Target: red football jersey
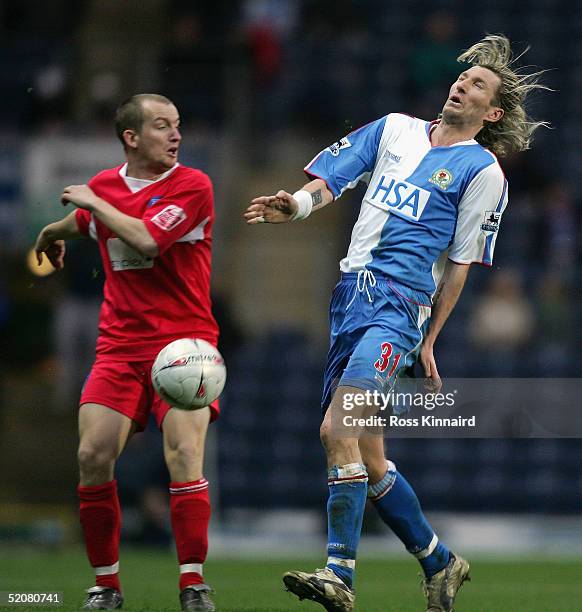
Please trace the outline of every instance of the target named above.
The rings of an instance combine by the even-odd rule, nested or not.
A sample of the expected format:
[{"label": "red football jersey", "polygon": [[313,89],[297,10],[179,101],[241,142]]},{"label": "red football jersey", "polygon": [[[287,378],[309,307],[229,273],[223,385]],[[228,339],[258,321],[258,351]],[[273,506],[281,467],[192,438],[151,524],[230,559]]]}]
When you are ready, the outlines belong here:
[{"label": "red football jersey", "polygon": [[179,165],[169,174],[133,193],[120,173],[121,166],[103,171],[90,180],[89,185],[97,195],[127,215],[142,219],[160,249],[156,258],[145,257],[125,243],[88,211],[77,208],[76,217],[79,231],[97,239],[105,271],[104,299],[100,314],[97,353],[114,359],[127,360],[153,359],[167,343],[183,337],[199,337],[215,345],[218,338],[218,328],[211,311],[210,290],[211,255],[211,231],[214,219],[213,192],[210,178],[201,171]]}]

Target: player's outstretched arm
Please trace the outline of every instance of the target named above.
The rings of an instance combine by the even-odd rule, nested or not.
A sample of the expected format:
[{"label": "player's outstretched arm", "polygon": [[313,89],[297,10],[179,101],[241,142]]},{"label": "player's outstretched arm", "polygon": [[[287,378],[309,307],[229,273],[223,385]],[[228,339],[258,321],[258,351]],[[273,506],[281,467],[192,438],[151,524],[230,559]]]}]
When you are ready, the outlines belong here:
[{"label": "player's outstretched arm", "polygon": [[42,265],[43,252],[58,271],[64,267],[65,241],[67,239],[79,238],[83,236],[79,231],[76,220],[75,212],[72,212],[63,219],[45,226],[38,235],[34,248],[36,255],[38,265]]},{"label": "player's outstretched arm", "polygon": [[243,215],[248,225],[262,223],[284,223],[289,221],[305,219],[313,211],[322,208],[333,201],[334,197],[323,180],[316,179],[306,184],[298,191],[293,194],[280,190],[275,195],[255,197]]},{"label": "player's outstretched arm", "polygon": [[420,351],[419,360],[424,370],[426,378],[432,381],[433,390],[438,391],[442,385],[434,357],[434,346],[436,339],[457,302],[466,281],[470,264],[459,264],[448,259],[446,263],[444,272],[434,297],[429,328]]}]

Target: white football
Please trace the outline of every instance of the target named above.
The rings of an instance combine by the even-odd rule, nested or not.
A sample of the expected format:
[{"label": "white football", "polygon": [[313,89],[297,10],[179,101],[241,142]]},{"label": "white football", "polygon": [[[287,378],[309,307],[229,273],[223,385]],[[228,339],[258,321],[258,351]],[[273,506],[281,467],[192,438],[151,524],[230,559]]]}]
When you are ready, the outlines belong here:
[{"label": "white football", "polygon": [[226,380],[226,369],[223,358],[217,349],[207,342],[201,339],[183,338],[169,344],[160,351],[154,362],[151,374],[153,387],[158,395],[165,401],[174,407],[185,410],[196,410],[207,406],[217,399],[222,391]]}]

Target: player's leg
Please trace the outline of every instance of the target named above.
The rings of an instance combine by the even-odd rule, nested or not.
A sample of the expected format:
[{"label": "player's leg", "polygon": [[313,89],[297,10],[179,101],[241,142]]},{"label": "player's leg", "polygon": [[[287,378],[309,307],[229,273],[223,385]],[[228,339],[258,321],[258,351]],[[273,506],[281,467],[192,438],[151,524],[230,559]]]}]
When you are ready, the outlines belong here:
[{"label": "player's leg", "polygon": [[355,602],[354,584],[356,557],[360,537],[367,492],[367,474],[359,451],[357,434],[351,438],[352,433],[342,429],[337,425],[344,413],[345,396],[361,393],[360,389],[340,385],[334,395],[320,428],[321,440],[327,456],[329,494],[327,506],[328,522],[328,541],[327,552],[328,556],[325,568],[317,570],[313,573],[294,571],[287,572],[283,579],[287,588],[301,599],[310,599],[324,606],[327,610],[335,612],[348,612],[352,610]]},{"label": "player's leg", "polygon": [[[384,457],[383,438],[374,436],[361,436],[360,447],[364,461],[370,472],[369,495],[382,520],[395,532],[410,553],[417,557],[425,573],[425,585],[431,612],[452,609],[455,595],[468,574],[469,564],[459,557],[452,554],[438,538],[423,513],[415,492],[392,462],[386,462]],[[400,372],[414,363],[428,322],[429,309],[420,293],[391,281],[387,284],[380,282],[378,288],[384,300],[374,326],[367,330],[351,358],[350,364],[357,371],[362,371],[372,355],[377,355],[373,369],[385,380],[385,388],[392,388]]]},{"label": "player's leg", "polygon": [[454,602],[457,593],[464,581],[469,579],[469,564],[461,557],[452,553],[438,538],[423,513],[418,499],[413,489],[391,461],[385,461],[383,439],[379,436],[368,436],[360,438],[360,447],[364,463],[367,465],[370,477],[368,495],[382,519],[394,532],[403,543],[408,551],[418,559],[422,567],[425,577],[423,583],[428,612],[448,612],[453,610]]},{"label": "player's leg", "polygon": [[91,403],[85,403],[79,408],[79,441],[78,458],[80,473],[80,483],[78,487],[78,494],[80,502],[80,520],[85,539],[87,554],[96,575],[95,586],[88,591],[89,595],[84,607],[88,609],[111,609],[120,607],[122,602],[119,575],[119,543],[121,523],[121,513],[114,474],[115,462],[135,428],[134,422],[126,416],[102,405]]},{"label": "player's leg", "polygon": [[423,513],[418,499],[413,489],[402,475],[398,472],[393,462],[385,460],[383,438],[380,436],[363,436],[360,440],[360,448],[363,460],[368,469],[369,477],[368,495],[382,519],[394,532],[403,543],[408,551],[419,560],[426,577],[430,577],[446,567],[450,558],[450,551],[438,538]]},{"label": "player's leg", "polygon": [[127,416],[108,407],[93,403],[83,403],[79,410],[79,438],[78,459],[80,474],[80,485],[84,487],[98,486],[113,480],[115,463],[136,427],[135,423]]},{"label": "player's leg", "polygon": [[80,484],[78,490],[80,501],[80,516],[89,559],[96,572],[96,584],[88,593],[85,609],[113,609],[121,606],[122,601],[119,580],[119,542],[121,522],[121,514],[114,475],[115,463],[133,432],[139,428],[143,429],[147,421],[147,395],[143,383],[146,373],[143,364],[103,360],[98,357],[82,390],[79,414],[79,425],[80,441],[78,454],[80,470]]},{"label": "player's leg", "polygon": [[360,389],[341,385],[337,390],[326,413],[320,428],[320,435],[327,459],[329,495],[327,507],[328,521],[328,559],[326,565],[351,588],[354,582],[355,562],[366,500],[367,484],[367,473],[360,453],[357,437],[346,437],[347,433],[336,428],[344,414],[345,396],[361,393]]},{"label": "player's leg", "polygon": [[[428,303],[428,298],[422,294],[393,282],[379,281],[375,298],[377,306],[381,306],[374,320],[375,325],[368,328],[356,348],[350,360],[350,371],[343,375],[352,379],[360,373],[364,382],[372,383],[372,379],[382,382],[384,389],[398,388],[398,378],[401,372],[413,364],[421,344],[430,309],[422,303]],[[360,438],[359,445],[363,459],[369,470],[369,495],[382,519],[402,541],[409,552],[418,558],[428,578],[445,567],[449,560],[450,552],[438,539],[423,514],[417,497],[409,484],[391,462],[386,462],[384,452],[383,437],[379,435],[365,435]]]},{"label": "player's leg", "polygon": [[170,488],[170,506],[172,527],[175,539],[180,571],[179,587],[182,609],[187,611],[204,610],[211,611],[215,609],[208,595],[210,588],[204,583],[203,566],[208,551],[208,527],[211,513],[208,484],[203,475],[205,441],[210,417],[210,408],[191,411],[180,410],[172,408],[164,415],[162,426],[165,457],[171,479]]},{"label": "player's leg", "polygon": [[346,612],[353,609],[355,597],[353,586],[356,552],[359,541],[366,498],[367,475],[361,459],[356,437],[350,435],[345,431],[334,431],[333,425],[337,418],[341,418],[346,393],[360,392],[360,388],[352,389],[340,381],[349,363],[351,355],[363,333],[362,323],[371,320],[373,307],[367,300],[358,299],[360,295],[357,282],[358,274],[344,275],[334,290],[330,307],[330,344],[324,376],[322,408],[325,415],[320,430],[321,439],[327,455],[329,494],[327,507],[328,515],[328,560],[325,568],[311,573],[292,571],[285,574],[283,578],[286,588],[302,599],[311,599],[321,604],[328,610]]}]

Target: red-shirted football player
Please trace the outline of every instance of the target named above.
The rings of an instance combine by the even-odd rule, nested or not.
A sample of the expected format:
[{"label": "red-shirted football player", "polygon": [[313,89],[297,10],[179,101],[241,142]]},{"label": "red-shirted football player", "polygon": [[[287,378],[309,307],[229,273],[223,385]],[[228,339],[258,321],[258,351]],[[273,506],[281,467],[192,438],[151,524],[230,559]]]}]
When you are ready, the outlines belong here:
[{"label": "red-shirted football player", "polygon": [[96,573],[95,586],[89,589],[84,609],[117,609],[123,604],[119,575],[120,509],[114,477],[114,464],[133,432],[144,428],[150,411],[163,431],[165,458],[171,478],[170,489],[171,518],[180,568],[180,600],[183,611],[215,610],[201,569],[207,553],[207,536],[210,513],[208,483],[203,476],[203,454],[208,423],[218,416],[218,403],[197,411],[178,410],[161,401],[153,391],[150,374],[155,355],[168,343],[182,337],[199,337],[215,345],[219,334],[210,304],[211,232],[214,216],[212,182],[203,172],[177,164],[181,138],[179,113],[171,101],[160,95],[142,94],[131,97],[118,108],[115,120],[117,133],[123,145],[127,163],[99,173],[85,185],[67,186],[61,197],[63,204],[72,203],[77,209],[62,220],[46,226],[38,236],[35,247],[39,264],[44,253],[58,270],[64,266],[65,240],[89,235],[98,242],[106,276],[95,362],[81,394],[79,415],[80,517],[90,562]]}]

